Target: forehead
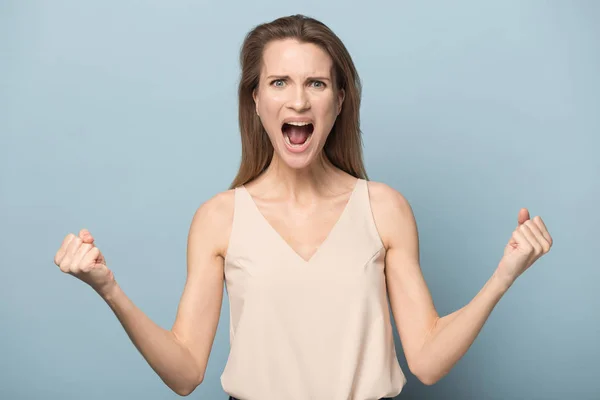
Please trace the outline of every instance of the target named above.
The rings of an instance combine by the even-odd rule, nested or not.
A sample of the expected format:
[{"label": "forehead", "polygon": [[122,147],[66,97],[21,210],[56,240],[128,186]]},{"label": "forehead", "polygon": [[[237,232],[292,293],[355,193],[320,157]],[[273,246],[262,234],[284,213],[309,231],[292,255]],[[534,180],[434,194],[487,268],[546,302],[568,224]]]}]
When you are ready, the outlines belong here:
[{"label": "forehead", "polygon": [[292,39],[274,41],[268,44],[265,48],[263,54],[263,73],[266,75],[311,75],[328,76],[330,75],[333,63],[331,57],[322,49],[318,46],[312,43],[301,43]]}]

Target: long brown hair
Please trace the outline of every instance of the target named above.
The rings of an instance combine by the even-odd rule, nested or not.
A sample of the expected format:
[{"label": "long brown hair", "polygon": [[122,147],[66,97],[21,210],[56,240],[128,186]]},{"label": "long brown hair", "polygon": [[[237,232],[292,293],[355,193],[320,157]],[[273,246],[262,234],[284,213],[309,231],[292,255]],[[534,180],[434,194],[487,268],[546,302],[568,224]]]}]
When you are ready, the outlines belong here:
[{"label": "long brown hair", "polygon": [[336,88],[345,90],[345,96],[341,111],[324,146],[325,155],[333,165],[358,178],[368,179],[363,160],[359,113],[362,87],[360,79],[350,54],[340,39],[325,25],[316,19],[300,15],[294,15],[280,18],[268,23],[258,25],[246,35],[240,54],[241,76],[238,89],[239,103],[238,115],[242,146],[241,161],[238,172],[230,187],[234,188],[247,183],[259,176],[270,164],[273,154],[273,147],[255,111],[253,92],[258,87],[264,48],[272,40],[295,39],[303,43],[313,43],[329,54],[333,62],[333,71]]}]

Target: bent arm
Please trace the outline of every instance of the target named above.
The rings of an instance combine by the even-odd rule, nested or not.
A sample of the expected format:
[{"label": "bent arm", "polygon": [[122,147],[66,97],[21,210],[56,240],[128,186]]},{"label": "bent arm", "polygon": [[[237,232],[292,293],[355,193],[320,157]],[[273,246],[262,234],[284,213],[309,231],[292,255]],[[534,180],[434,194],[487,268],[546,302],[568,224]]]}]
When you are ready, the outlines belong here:
[{"label": "bent arm", "polygon": [[432,385],[445,376],[464,355],[473,343],[497,303],[508,288],[498,279],[493,276],[475,298],[464,307],[446,316],[440,318],[434,305],[432,297],[423,276],[420,265],[418,231],[411,207],[401,194],[384,185],[375,183],[373,193],[374,215],[387,249],[386,262],[386,279],[390,303],[409,368],[414,375],[424,384]]},{"label": "bent arm", "polygon": [[164,329],[156,324],[127,297],[121,288],[116,285],[110,295],[105,296],[105,300],[116,316],[134,345],[151,367],[160,377],[166,385],[179,395],[188,395],[201,381],[201,372],[198,364],[194,359],[188,347],[179,340],[172,331]]},{"label": "bent arm", "polygon": [[494,308],[508,288],[503,283],[492,276],[480,291],[467,305],[452,313],[441,318],[436,319],[422,346],[418,358],[420,362],[419,370],[429,383],[434,383],[450,372],[454,365],[463,357],[474,342]]},{"label": "bent arm", "polygon": [[194,216],[188,237],[187,270],[187,278],[172,330],[165,329],[157,325],[132,302],[118,285],[102,296],[119,320],[132,342],[151,367],[156,372],[166,385],[179,395],[188,396],[202,382],[219,320],[223,293],[223,250],[228,228],[227,220],[228,214],[227,199],[215,197],[200,207]]}]

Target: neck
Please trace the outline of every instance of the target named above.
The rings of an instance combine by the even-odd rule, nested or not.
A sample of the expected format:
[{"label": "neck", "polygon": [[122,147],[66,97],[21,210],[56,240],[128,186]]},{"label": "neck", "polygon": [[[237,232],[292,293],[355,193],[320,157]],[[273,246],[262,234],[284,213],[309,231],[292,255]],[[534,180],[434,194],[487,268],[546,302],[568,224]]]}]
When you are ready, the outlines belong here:
[{"label": "neck", "polygon": [[318,158],[308,166],[302,169],[297,169],[291,168],[286,164],[275,154],[269,166],[262,176],[263,183],[269,182],[270,190],[276,190],[282,196],[289,197],[300,201],[304,198],[309,198],[326,192],[330,192],[332,181],[341,173],[329,160],[322,151]]}]

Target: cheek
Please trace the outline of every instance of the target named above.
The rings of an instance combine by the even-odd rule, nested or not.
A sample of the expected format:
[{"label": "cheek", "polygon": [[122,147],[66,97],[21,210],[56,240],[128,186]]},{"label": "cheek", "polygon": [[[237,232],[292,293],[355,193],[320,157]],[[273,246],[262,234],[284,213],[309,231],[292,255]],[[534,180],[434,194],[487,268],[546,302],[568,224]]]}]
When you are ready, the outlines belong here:
[{"label": "cheek", "polygon": [[258,110],[262,118],[264,115],[264,119],[268,119],[277,118],[278,113],[281,108],[283,101],[280,96],[270,95],[265,95],[267,96],[262,96],[259,100]]},{"label": "cheek", "polygon": [[339,106],[337,102],[330,99],[328,99],[325,101],[319,102],[318,107],[319,112],[318,113],[318,118],[323,121],[327,124],[333,124],[338,115]]},{"label": "cheek", "polygon": [[280,135],[281,130],[279,114],[281,109],[280,101],[275,96],[268,97],[264,96],[260,98],[258,105],[258,110],[261,122],[268,135],[272,138]]}]

